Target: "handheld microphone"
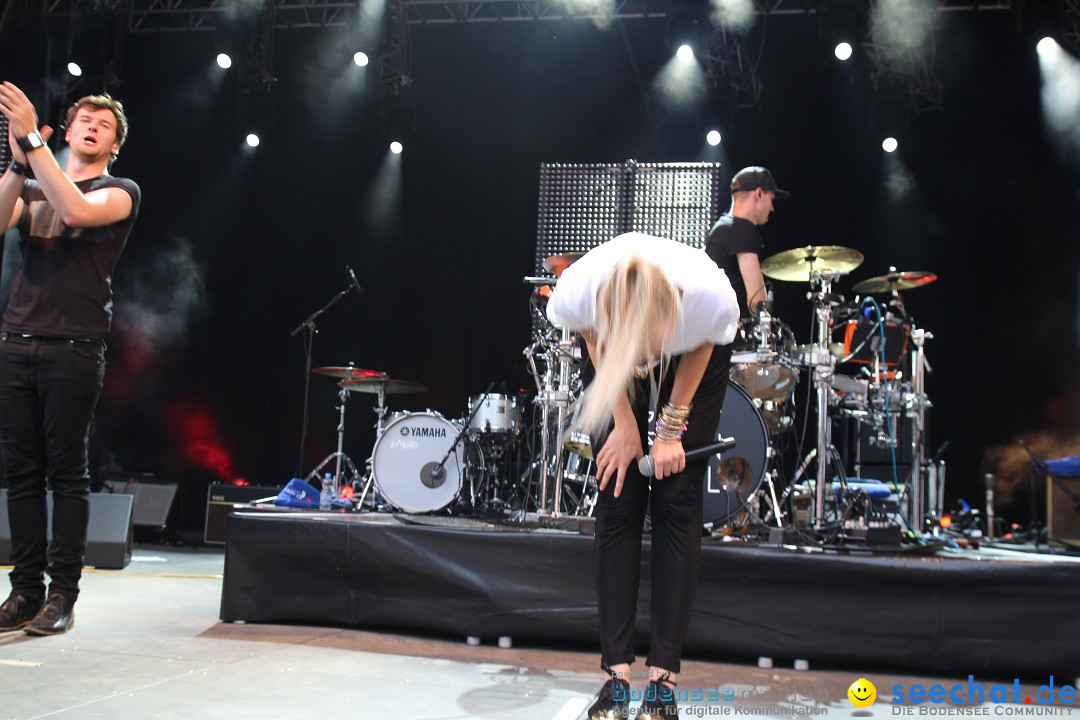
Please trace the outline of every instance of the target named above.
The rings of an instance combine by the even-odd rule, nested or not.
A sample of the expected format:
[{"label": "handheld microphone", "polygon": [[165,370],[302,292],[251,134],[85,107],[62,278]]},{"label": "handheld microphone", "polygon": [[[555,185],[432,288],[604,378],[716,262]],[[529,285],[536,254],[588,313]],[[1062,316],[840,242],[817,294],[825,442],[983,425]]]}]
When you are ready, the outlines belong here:
[{"label": "handheld microphone", "polygon": [[357,294],[362,296],[364,292],[363,288],[359,284],[356,275],[350,266],[346,265],[347,275],[348,273],[349,284],[357,293]]},{"label": "handheld microphone", "polygon": [[[685,460],[689,462],[734,448],[736,445],[734,438],[721,438],[716,442],[685,452]],[[649,455],[645,455],[638,462],[638,468],[642,475],[646,477],[653,477],[654,473],[654,467],[652,459]]]}]

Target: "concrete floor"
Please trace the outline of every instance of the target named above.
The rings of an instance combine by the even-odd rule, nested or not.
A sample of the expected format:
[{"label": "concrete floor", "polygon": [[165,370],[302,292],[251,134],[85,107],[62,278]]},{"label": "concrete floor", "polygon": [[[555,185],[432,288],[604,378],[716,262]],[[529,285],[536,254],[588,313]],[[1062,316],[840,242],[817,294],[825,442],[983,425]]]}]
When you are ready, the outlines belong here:
[{"label": "concrete floor", "polygon": [[[20,632],[0,634],[0,720],[26,720],[49,717],[86,719],[317,718],[321,720],[392,717],[403,719],[574,720],[583,716],[601,682],[594,650],[518,646],[499,649],[492,639],[477,647],[455,639],[327,627],[225,624],[217,622],[224,553],[207,549],[185,551],[150,546],[137,548],[131,565],[121,572],[86,571],[76,612],[76,627],[63,637],[31,638]],[[952,685],[967,678],[920,677],[848,670],[760,669],[754,665],[685,660],[680,688],[725,693],[734,700],[715,699],[683,704],[683,718],[749,715],[782,718],[807,716],[882,717],[909,714],[888,701],[894,684]],[[848,686],[865,674],[877,687],[881,699],[866,710],[856,710],[847,698]],[[1080,718],[1072,707],[986,706],[985,714],[1002,718],[1007,710],[1036,710],[1043,714]],[[913,716],[958,714],[951,705],[910,707]],[[1036,679],[1021,694],[1033,696],[1042,680]],[[987,685],[1012,679],[976,677]]]}]

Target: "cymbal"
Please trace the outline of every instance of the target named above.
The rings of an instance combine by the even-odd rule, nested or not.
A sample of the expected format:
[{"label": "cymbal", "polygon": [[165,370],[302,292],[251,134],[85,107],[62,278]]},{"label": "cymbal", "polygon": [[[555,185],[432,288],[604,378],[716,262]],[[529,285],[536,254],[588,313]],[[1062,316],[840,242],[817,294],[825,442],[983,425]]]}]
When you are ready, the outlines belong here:
[{"label": "cymbal", "polygon": [[856,268],[863,262],[864,256],[856,250],[840,246],[809,246],[784,251],[765,259],[761,264],[762,274],[774,280],[803,282],[809,281],[811,272],[834,272],[847,273]]},{"label": "cymbal", "polygon": [[871,293],[890,292],[896,290],[908,290],[924,286],[938,280],[938,275],[925,271],[908,271],[906,272],[893,272],[861,281],[852,287],[853,291],[859,293]]},{"label": "cymbal", "polygon": [[423,392],[427,390],[427,386],[416,382],[401,380],[393,380],[387,377],[365,378],[344,380],[338,384],[351,392],[357,392],[375,394],[382,391],[388,394],[403,394]]},{"label": "cymbal", "polygon": [[327,366],[311,369],[312,374],[319,374],[346,380],[353,379],[368,378],[372,377],[377,378],[386,375],[378,371],[364,369],[351,366]]},{"label": "cymbal", "polygon": [[543,262],[543,266],[545,270],[555,273],[556,277],[560,277],[563,271],[570,265],[586,254],[584,252],[576,251],[547,257]]}]

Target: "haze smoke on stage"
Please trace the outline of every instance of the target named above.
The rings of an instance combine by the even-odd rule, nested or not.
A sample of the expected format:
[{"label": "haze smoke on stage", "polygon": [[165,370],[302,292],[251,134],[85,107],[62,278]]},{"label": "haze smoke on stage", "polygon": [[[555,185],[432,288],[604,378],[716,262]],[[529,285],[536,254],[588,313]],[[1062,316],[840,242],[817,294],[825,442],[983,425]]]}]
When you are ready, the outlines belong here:
[{"label": "haze smoke on stage", "polygon": [[593,23],[598,29],[605,30],[611,27],[614,19],[615,5],[615,0],[557,0],[556,4],[564,7],[568,14],[589,17]]},{"label": "haze smoke on stage", "polygon": [[385,0],[362,0],[358,10],[358,19],[356,35],[356,39],[362,47],[374,47],[379,38],[382,27],[386,4]]},{"label": "haze smoke on stage", "polygon": [[385,156],[370,185],[363,199],[361,208],[365,222],[371,230],[376,232],[381,236],[389,236],[397,231],[400,223],[402,172],[402,155],[393,153],[388,149]]},{"label": "haze smoke on stage", "polygon": [[[1004,505],[1010,504],[1028,490],[1032,477],[1032,461],[1030,456],[1016,441],[1010,443],[989,447],[986,451],[983,460],[983,469],[988,472],[993,472],[997,478],[997,501]],[[1023,438],[1037,455],[1048,460],[1066,457],[1080,456],[1080,436],[1051,431],[1041,431],[1025,434]]]},{"label": "haze smoke on stage", "polygon": [[1052,137],[1074,164],[1080,164],[1080,82],[1080,62],[1067,53],[1053,39],[1043,39],[1038,46],[1039,65],[1042,81],[1041,96],[1044,122]]},{"label": "haze smoke on stage", "polygon": [[752,0],[710,0],[711,11],[710,18],[713,24],[737,32],[743,32],[749,29],[754,23],[754,6]]},{"label": "haze smoke on stage", "polygon": [[911,65],[933,51],[933,36],[940,21],[940,15],[934,0],[880,0],[874,4],[871,14],[871,38],[884,59],[902,65]]},{"label": "haze smoke on stage", "polygon": [[163,347],[181,340],[186,333],[192,321],[204,307],[204,270],[195,258],[191,243],[185,238],[175,238],[173,247],[157,254],[149,266],[138,268],[123,267],[123,280],[117,292],[116,321],[119,330],[125,333],[133,344],[160,352]]},{"label": "haze smoke on stage", "polygon": [[[362,44],[357,41],[355,33],[350,32],[325,36],[303,71],[303,80],[300,91],[314,121],[327,132],[336,132],[342,123],[354,123],[357,117],[363,116],[358,104],[369,85],[369,78],[374,72],[377,79],[378,68],[371,65],[370,60],[375,54],[374,41]],[[354,59],[358,50],[368,54],[369,64],[361,67]]]},{"label": "haze smoke on stage", "polygon": [[914,179],[902,162],[894,155],[890,155],[885,164],[885,188],[890,200],[898,202],[908,198],[915,189]]},{"label": "haze smoke on stage", "polygon": [[230,21],[245,21],[255,16],[265,4],[265,0],[232,0],[231,2],[223,3],[222,6],[226,19]]},{"label": "haze smoke on stage", "polygon": [[685,111],[697,110],[706,99],[708,92],[708,83],[704,72],[698,62],[692,58],[688,62],[681,59],[674,54],[671,59],[662,67],[653,80],[653,90],[660,102],[670,110]]}]

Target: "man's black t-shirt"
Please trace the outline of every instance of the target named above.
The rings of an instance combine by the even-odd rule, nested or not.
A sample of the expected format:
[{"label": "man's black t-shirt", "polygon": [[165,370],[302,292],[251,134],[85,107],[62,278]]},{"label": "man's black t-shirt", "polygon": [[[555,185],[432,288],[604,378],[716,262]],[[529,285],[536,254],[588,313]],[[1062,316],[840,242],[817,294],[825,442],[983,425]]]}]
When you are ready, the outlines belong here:
[{"label": "man's black t-shirt", "polygon": [[17,225],[20,233],[23,265],[14,276],[2,325],[2,331],[55,338],[101,340],[109,333],[112,315],[111,276],[137,216],[141,195],[139,186],[132,180],[105,175],[75,183],[84,194],[106,187],[120,187],[132,196],[132,212],[125,220],[107,226],[90,228],[72,228],[63,224],[36,181],[27,180],[21,194],[25,207]]},{"label": "man's black t-shirt", "polygon": [[747,290],[739,266],[737,254],[746,252],[758,254],[759,258],[764,248],[756,226],[752,221],[725,213],[716,222],[711,229],[705,247],[706,252],[726,274],[736,294],[740,310],[740,317],[752,317],[748,305]]}]

